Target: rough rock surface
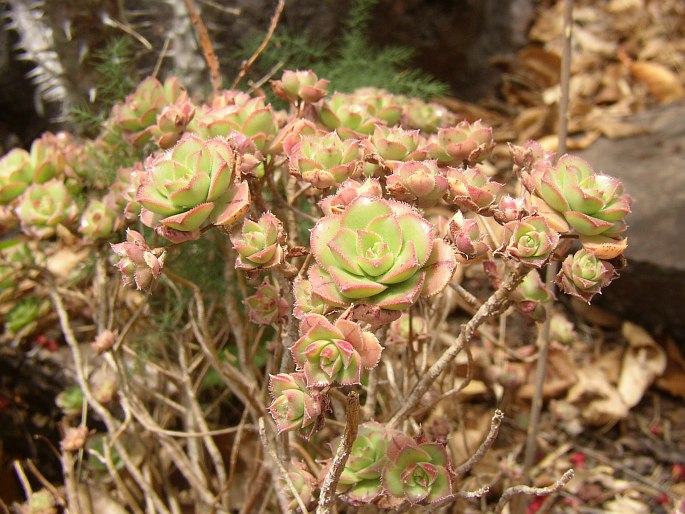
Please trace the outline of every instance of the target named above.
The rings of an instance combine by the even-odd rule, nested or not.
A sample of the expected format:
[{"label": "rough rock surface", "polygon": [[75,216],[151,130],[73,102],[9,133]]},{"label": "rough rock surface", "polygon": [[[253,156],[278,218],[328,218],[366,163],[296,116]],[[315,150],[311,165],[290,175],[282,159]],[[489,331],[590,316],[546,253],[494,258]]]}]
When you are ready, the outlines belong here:
[{"label": "rough rock surface", "polygon": [[633,199],[633,211],[628,219],[630,227],[628,232],[629,246],[627,251],[628,267],[621,272],[621,278],[607,288],[596,303],[656,331],[670,335],[681,341],[685,341],[685,228],[683,217],[685,210],[685,103],[664,106],[631,116],[627,121],[643,126],[646,130],[645,134],[613,141],[603,138],[579,154],[591,162],[596,169],[624,180],[626,190]]}]

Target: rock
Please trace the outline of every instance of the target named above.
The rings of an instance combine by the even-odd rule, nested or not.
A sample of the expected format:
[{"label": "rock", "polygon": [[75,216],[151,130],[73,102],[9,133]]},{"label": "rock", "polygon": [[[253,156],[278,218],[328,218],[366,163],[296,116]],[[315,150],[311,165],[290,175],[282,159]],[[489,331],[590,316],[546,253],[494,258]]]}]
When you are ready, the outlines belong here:
[{"label": "rock", "polygon": [[590,147],[578,154],[588,160],[597,170],[624,180],[626,192],[633,198],[633,211],[628,219],[629,228],[627,233],[629,244],[626,254],[628,265],[621,273],[620,279],[611,284],[597,300],[597,304],[655,331],[672,336],[681,341],[685,341],[685,318],[683,311],[685,304],[685,227],[682,216],[685,211],[685,103],[664,106],[630,116],[626,121],[645,127],[647,133],[618,140],[600,139]]},{"label": "rock", "polygon": [[515,52],[527,43],[527,32],[535,14],[533,0],[438,0],[430,2],[423,0],[380,0],[370,25],[371,41],[380,46],[390,45],[408,47],[416,51],[413,64],[449,84],[455,95],[464,100],[473,100],[494,95],[498,92],[502,73],[491,64],[492,59],[514,58]]}]

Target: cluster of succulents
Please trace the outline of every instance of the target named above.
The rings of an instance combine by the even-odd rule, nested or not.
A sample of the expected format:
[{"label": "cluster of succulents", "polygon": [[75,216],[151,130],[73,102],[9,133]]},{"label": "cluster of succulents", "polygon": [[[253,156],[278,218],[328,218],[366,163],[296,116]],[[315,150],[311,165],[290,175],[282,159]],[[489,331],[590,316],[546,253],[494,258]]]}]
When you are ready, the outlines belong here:
[{"label": "cluster of succulents", "polygon": [[[535,143],[511,148],[516,172],[526,191],[516,198],[482,165],[495,145],[491,129],[480,122],[458,122],[444,107],[374,89],[328,95],[327,82],[308,71],[287,71],[271,84],[276,94],[290,103],[290,111],[276,111],[264,97],[231,90],[218,92],[209,103],[194,103],[177,80],[145,79],[127,99],[115,107],[97,138],[83,141],[69,135],[45,135],[28,150],[15,149],[0,160],[0,227],[7,232],[19,225],[25,237],[46,244],[75,241],[111,250],[111,261],[127,284],[149,294],[158,286],[166,264],[182,246],[212,230],[244,289],[253,288],[240,305],[260,334],[276,331],[285,348],[280,373],[270,374],[271,414],[279,432],[300,431],[307,438],[320,429],[329,410],[331,388],[360,388],[383,357],[384,345],[396,347],[430,339],[429,323],[412,306],[432,307],[435,298],[449,286],[457,268],[482,264],[495,285],[500,284],[515,264],[531,272],[509,296],[516,309],[540,322],[553,295],[541,281],[538,271],[553,260],[563,261],[556,281],[561,291],[588,301],[616,276],[615,260],[627,246],[623,236],[631,203],[618,180],[595,172],[584,160],[568,155],[558,159]],[[434,503],[452,494],[454,475],[447,447],[376,423],[363,423],[337,487],[350,504],[374,503],[383,508]],[[5,324],[11,335],[29,333],[50,306],[42,297],[26,296],[6,311]],[[318,482],[304,466],[296,461],[287,464],[287,475],[306,505],[316,500]],[[5,300],[15,292],[14,264],[19,251],[1,249],[0,280]],[[95,175],[98,161],[119,155],[107,180]],[[116,336],[110,332],[97,339],[94,348],[99,354],[112,348]],[[191,266],[202,268],[201,255]]]}]

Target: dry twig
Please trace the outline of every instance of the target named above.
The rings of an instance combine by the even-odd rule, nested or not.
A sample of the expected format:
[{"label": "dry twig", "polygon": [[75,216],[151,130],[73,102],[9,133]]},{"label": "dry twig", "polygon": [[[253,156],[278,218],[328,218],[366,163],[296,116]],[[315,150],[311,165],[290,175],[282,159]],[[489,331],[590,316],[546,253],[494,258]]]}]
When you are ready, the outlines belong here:
[{"label": "dry twig", "polygon": [[330,514],[333,510],[335,503],[337,484],[350,454],[353,444],[356,439],[359,427],[360,415],[359,394],[353,390],[347,397],[346,424],[341,440],[322,485],[316,514]]},{"label": "dry twig", "polygon": [[278,4],[272,17],[268,31],[263,41],[251,57],[242,64],[241,69],[239,73],[233,82],[231,88],[235,89],[240,82],[245,76],[251,67],[266,47],[273,36],[278,24],[281,15],[285,6],[285,0],[279,0]]},{"label": "dry twig", "polygon": [[213,92],[216,96],[221,90],[222,86],[222,82],[218,60],[214,51],[209,35],[208,31],[199,14],[193,0],[184,0],[187,9],[192,22],[196,29],[199,41],[210,72],[210,79],[212,84]]},{"label": "dry twig", "polygon": [[478,327],[489,318],[499,313],[508,302],[509,293],[521,283],[531,268],[521,262],[516,267],[498,289],[478,310],[468,323],[466,323],[453,343],[439,358],[415,385],[410,394],[388,423],[389,428],[394,427],[412,412],[430,386],[443,372],[471,338]]},{"label": "dry twig", "polygon": [[574,471],[570,469],[564,473],[562,477],[553,484],[546,487],[533,487],[522,485],[513,486],[505,490],[500,499],[494,511],[494,514],[501,514],[504,508],[514,495],[522,494],[540,496],[546,496],[558,491],[566,485],[574,476]]}]

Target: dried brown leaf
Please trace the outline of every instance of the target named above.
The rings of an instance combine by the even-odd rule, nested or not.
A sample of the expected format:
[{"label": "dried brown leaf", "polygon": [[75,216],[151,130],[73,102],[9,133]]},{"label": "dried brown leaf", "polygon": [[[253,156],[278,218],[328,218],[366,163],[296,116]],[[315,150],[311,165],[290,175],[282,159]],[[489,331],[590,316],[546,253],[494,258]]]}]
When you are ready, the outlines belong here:
[{"label": "dried brown leaf", "polygon": [[627,407],[630,408],[638,404],[646,391],[656,378],[662,374],[666,367],[666,354],[646,330],[630,322],[625,322],[622,331],[629,345],[624,354],[621,374],[618,384],[618,391]]},{"label": "dried brown leaf", "polygon": [[662,376],[657,379],[656,385],[662,389],[668,391],[669,393],[685,399],[685,381],[683,377],[685,377],[685,357],[676,343],[671,339],[667,339],[666,346],[667,363],[666,368]]},{"label": "dried brown leaf", "polygon": [[653,96],[661,103],[668,103],[685,96],[685,88],[679,77],[669,69],[662,64],[651,62],[632,62],[630,65],[630,71],[635,79],[645,84]]}]

